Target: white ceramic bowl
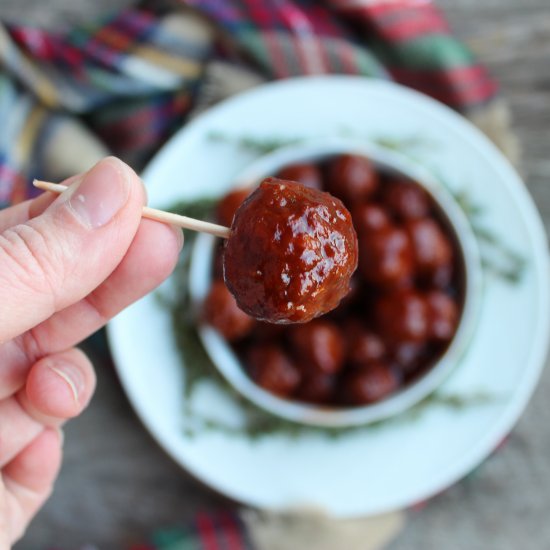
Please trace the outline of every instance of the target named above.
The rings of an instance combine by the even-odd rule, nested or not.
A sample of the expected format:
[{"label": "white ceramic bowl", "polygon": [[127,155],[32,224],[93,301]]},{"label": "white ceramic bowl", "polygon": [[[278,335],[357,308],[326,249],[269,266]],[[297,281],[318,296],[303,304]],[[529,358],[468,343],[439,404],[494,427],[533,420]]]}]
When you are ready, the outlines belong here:
[{"label": "white ceramic bowl", "polygon": [[[477,243],[466,218],[448,191],[425,170],[404,156],[374,145],[339,139],[308,142],[279,149],[255,161],[235,180],[235,187],[255,186],[264,178],[275,174],[283,167],[292,163],[315,161],[337,154],[352,153],[366,156],[380,166],[402,174],[417,182],[432,196],[453,229],[464,260],[465,276],[465,291],[463,308],[455,336],[445,352],[429,370],[415,381],[380,402],[362,406],[333,408],[300,402],[278,397],[266,391],[252,381],[246,373],[239,359],[225,339],[212,327],[205,325],[199,326],[199,333],[208,354],[220,372],[235,389],[255,404],[271,413],[291,421],[320,426],[350,426],[375,422],[400,413],[414,405],[432,393],[450,373],[465,350],[475,327],[476,313],[480,301],[481,279],[481,268]],[[199,309],[210,288],[212,273],[212,262],[216,241],[214,237],[202,233],[197,239],[193,253],[190,280],[190,292],[195,307]]]}]

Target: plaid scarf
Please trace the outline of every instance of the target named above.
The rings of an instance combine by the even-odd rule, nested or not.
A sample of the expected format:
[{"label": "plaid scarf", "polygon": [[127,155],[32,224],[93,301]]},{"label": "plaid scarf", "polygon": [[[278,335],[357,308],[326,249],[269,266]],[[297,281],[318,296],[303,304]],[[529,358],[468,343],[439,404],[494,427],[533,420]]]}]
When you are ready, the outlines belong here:
[{"label": "plaid scarf", "polygon": [[[466,114],[485,107],[494,97],[496,88],[483,67],[475,63],[468,49],[453,37],[443,17],[431,3],[424,0],[399,0],[380,2],[369,0],[228,0],[186,0],[191,10],[146,7],[129,9],[66,32],[50,32],[23,25],[0,25],[0,118],[5,122],[0,144],[0,207],[19,201],[34,193],[29,184],[34,177],[59,179],[86,168],[106,152],[118,155],[139,170],[162,143],[204,102],[210,68],[222,65],[247,74],[250,82],[305,74],[336,73],[354,74],[394,80],[425,93]],[[62,158],[60,140],[67,136],[77,140],[82,152],[78,164]]]}]

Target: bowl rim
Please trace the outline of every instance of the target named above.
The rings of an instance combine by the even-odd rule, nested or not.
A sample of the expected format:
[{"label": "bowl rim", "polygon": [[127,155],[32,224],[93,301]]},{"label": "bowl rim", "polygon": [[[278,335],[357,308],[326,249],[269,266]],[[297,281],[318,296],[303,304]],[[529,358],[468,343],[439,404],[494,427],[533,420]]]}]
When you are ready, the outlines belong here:
[{"label": "bowl rim", "polygon": [[[451,227],[462,255],[465,274],[465,289],[460,321],[454,336],[442,356],[419,378],[380,402],[360,406],[332,408],[327,406],[304,403],[276,396],[263,389],[251,380],[245,372],[240,361],[226,340],[213,328],[203,323],[198,325],[198,333],[204,347],[213,364],[230,385],[243,396],[265,411],[286,420],[307,425],[329,428],[347,427],[370,424],[401,414],[423,400],[436,390],[452,372],[467,349],[474,332],[480,307],[483,279],[479,247],[470,225],[464,213],[451,194],[426,168],[404,154],[367,141],[347,138],[316,138],[278,148],[258,158],[246,167],[235,179],[231,188],[235,189],[257,185],[262,179],[277,172],[282,167],[292,163],[310,161],[337,154],[356,154],[367,157],[375,162],[412,179],[427,191],[439,207]],[[195,241],[191,257],[189,288],[192,306],[197,311],[209,290],[211,280],[211,262],[217,238],[206,234],[200,234]]]}]

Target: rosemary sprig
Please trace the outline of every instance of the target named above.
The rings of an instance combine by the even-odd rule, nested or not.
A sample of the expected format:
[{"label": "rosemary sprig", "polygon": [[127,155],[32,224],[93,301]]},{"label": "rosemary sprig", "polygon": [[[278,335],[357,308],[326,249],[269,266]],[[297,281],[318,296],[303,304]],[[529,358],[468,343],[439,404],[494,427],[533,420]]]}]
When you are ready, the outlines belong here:
[{"label": "rosemary sprig", "polygon": [[234,136],[218,131],[213,131],[208,134],[208,139],[215,142],[226,142],[247,150],[251,150],[260,154],[266,154],[282,147],[302,142],[308,139],[303,137],[272,137],[248,136]]},{"label": "rosemary sprig", "polygon": [[[428,409],[437,406],[459,411],[472,406],[479,406],[493,402],[495,397],[481,391],[468,395],[434,393],[402,415],[365,426],[338,428],[320,428],[308,426],[282,419],[258,407],[238,394],[221,376],[207,354],[197,332],[197,320],[191,307],[188,286],[190,255],[195,234],[191,232],[186,236],[186,245],[175,274],[175,298],[169,300],[163,299],[161,303],[171,311],[174,335],[186,374],[185,393],[185,403],[186,435],[192,436],[207,430],[214,430],[236,436],[246,436],[254,440],[273,434],[283,434],[294,438],[304,433],[321,433],[336,438],[364,430],[372,430],[394,422],[410,421],[418,418]],[[480,206],[473,203],[465,191],[453,193],[457,202],[468,217],[482,249],[484,266],[489,271],[509,282],[519,282],[525,267],[525,260],[518,254],[503,244],[497,236],[481,224],[480,219],[484,212]],[[220,390],[236,402],[245,416],[242,426],[234,426],[215,418],[210,418],[200,414],[191,407],[191,398],[198,383],[207,381],[216,384]],[[263,138],[251,136],[233,136],[213,131],[209,136],[211,140],[228,142],[260,154],[265,154],[281,147],[305,141],[305,137],[277,137]],[[182,203],[172,206],[170,210],[188,216],[203,219],[209,218],[217,199],[207,198],[196,201]],[[365,140],[375,141],[378,145],[410,155],[424,143],[421,138],[396,139],[385,137],[374,139],[364,136]],[[358,137],[351,129],[341,128],[339,135]]]},{"label": "rosemary sprig", "polygon": [[[174,276],[174,296],[169,299],[165,296],[161,296],[160,304],[169,310],[172,321],[173,333],[185,373],[185,408],[183,412],[185,424],[184,433],[190,437],[197,435],[207,430],[213,430],[235,436],[245,436],[252,440],[260,439],[273,434],[282,434],[288,437],[297,437],[305,433],[323,434],[337,438],[363,430],[372,430],[386,425],[391,422],[415,420],[427,409],[433,406],[445,407],[454,410],[460,410],[472,406],[479,406],[494,401],[493,395],[478,393],[470,395],[446,394],[434,393],[406,413],[394,418],[365,426],[338,428],[321,428],[308,426],[282,419],[258,407],[237,393],[219,373],[206,352],[197,332],[198,321],[191,307],[188,287],[190,263],[190,253],[195,235],[190,231],[186,245],[186,253],[182,255]],[[241,426],[230,425],[218,419],[202,415],[193,409],[191,402],[196,386],[203,381],[215,384],[221,392],[238,404],[245,418]],[[169,209],[183,215],[194,215],[200,218],[208,218],[215,204],[213,199],[178,204]]]}]

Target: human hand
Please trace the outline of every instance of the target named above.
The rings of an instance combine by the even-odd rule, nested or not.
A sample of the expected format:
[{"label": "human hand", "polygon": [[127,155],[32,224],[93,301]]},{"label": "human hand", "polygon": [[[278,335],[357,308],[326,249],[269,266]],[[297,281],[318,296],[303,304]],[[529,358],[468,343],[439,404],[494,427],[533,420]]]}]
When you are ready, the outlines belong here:
[{"label": "human hand", "polygon": [[73,346],[98,329],[115,314],[154,288],[172,272],[183,242],[182,231],[157,222],[141,219],[141,210],[146,201],[143,186],[135,173],[118,159],[109,158],[102,161],[85,174],[71,178],[65,182],[70,188],[57,198],[47,194],[0,212],[0,550],[5,550],[23,534],[29,522],[50,494],[61,463],[62,443],[60,428],[64,421],[81,413],[91,398],[96,382],[91,364],[84,354]]}]

